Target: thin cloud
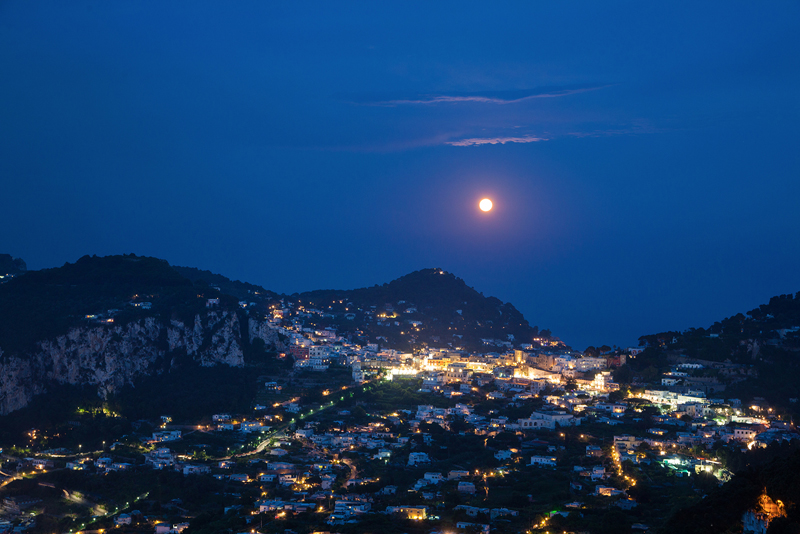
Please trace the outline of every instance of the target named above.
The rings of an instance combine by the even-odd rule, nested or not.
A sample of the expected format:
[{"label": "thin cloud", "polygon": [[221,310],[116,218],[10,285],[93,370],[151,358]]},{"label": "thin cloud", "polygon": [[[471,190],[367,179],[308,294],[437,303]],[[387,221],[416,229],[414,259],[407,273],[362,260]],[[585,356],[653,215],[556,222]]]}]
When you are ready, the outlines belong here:
[{"label": "thin cloud", "polygon": [[639,119],[624,127],[601,129],[586,131],[574,131],[561,134],[548,134],[548,138],[530,134],[524,135],[499,135],[483,137],[474,137],[458,139],[450,139],[443,141],[443,144],[453,146],[469,146],[492,145],[511,143],[528,143],[552,140],[558,138],[568,137],[579,138],[593,138],[630,135],[644,135],[664,132],[670,130],[653,126],[648,121]]},{"label": "thin cloud", "polygon": [[496,137],[474,138],[469,138],[446,142],[445,144],[453,146],[470,146],[491,145],[511,143],[527,143],[545,141],[549,139],[540,137],[528,136],[523,136],[519,137]]},{"label": "thin cloud", "polygon": [[414,105],[429,105],[453,103],[477,103],[496,104],[500,105],[517,103],[532,99],[543,98],[552,98],[588,92],[608,87],[609,85],[589,86],[553,87],[519,91],[510,91],[467,93],[433,94],[416,95],[404,98],[378,99],[367,99],[356,103],[368,105],[383,106]]}]

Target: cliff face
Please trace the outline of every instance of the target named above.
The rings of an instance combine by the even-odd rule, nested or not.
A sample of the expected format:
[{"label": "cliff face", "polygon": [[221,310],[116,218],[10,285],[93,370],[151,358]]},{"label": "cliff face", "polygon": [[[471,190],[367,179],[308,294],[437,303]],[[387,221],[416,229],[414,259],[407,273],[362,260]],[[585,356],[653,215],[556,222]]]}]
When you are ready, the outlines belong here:
[{"label": "cliff face", "polygon": [[275,348],[277,350],[284,350],[287,348],[285,344],[280,338],[277,331],[270,327],[267,322],[256,320],[249,318],[248,323],[249,340],[251,343],[257,338],[258,338],[264,341],[266,346]]},{"label": "cliff face", "polygon": [[[176,355],[185,353],[201,366],[227,365],[243,367],[242,332],[238,314],[226,311],[211,311],[196,315],[191,325],[175,320],[166,325],[151,317],[132,323],[116,326],[88,326],[71,329],[66,335],[40,342],[35,350],[29,353],[16,355],[6,354],[0,348],[0,414],[6,414],[26,406],[35,395],[46,392],[48,383],[97,386],[98,395],[103,398],[137,378],[162,372],[170,368]],[[270,346],[276,347],[280,345],[276,334],[260,321],[248,319],[248,333],[251,340],[259,336]]]}]

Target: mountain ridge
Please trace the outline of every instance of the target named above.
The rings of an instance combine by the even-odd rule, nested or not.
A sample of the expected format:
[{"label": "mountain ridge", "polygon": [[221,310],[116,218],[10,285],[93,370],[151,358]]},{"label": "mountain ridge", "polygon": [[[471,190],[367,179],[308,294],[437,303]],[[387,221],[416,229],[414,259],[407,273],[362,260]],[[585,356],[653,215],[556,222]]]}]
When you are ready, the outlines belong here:
[{"label": "mountain ridge", "polygon": [[[61,267],[25,272],[0,286],[0,415],[26,406],[34,396],[46,393],[49,385],[91,385],[103,399],[144,376],[172,372],[183,366],[245,366],[252,350],[273,352],[287,349],[278,331],[269,324],[273,311],[285,306],[294,310],[303,328],[335,326],[342,337],[360,343],[380,342],[409,349],[432,345],[473,349],[483,346],[482,337],[494,342],[483,350],[506,350],[513,345],[533,341],[533,336],[550,335],[529,324],[513,305],[483,295],[452,274],[439,269],[422,269],[376,287],[351,290],[321,290],[288,296],[199,269],[171,266],[166,260],[130,254],[104,257],[84,256]],[[342,309],[354,298],[352,318],[345,309],[311,313],[312,300],[335,298]],[[264,342],[257,350],[252,347],[256,338]]]},{"label": "mountain ridge", "polygon": [[58,268],[27,272],[0,286],[0,414],[6,414],[24,407],[36,396],[45,393],[51,385],[93,386],[102,399],[143,377],[175,371],[186,365],[201,367],[220,365],[242,367],[255,339],[262,339],[264,350],[280,350],[284,347],[276,333],[264,327],[264,320],[241,309],[235,297],[225,295],[203,283],[195,283],[179,274],[165,260],[131,255],[101,257],[87,256]]}]

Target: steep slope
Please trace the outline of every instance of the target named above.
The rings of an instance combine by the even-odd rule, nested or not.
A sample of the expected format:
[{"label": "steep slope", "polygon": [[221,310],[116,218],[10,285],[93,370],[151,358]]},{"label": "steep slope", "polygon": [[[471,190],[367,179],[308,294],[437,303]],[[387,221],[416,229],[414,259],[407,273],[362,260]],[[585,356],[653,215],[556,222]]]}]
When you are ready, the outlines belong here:
[{"label": "steep slope", "polygon": [[[86,317],[93,315],[107,319],[113,315],[114,322],[119,324],[145,316],[144,311],[129,305],[132,301],[151,302],[153,309],[146,315],[187,312],[187,318],[202,307],[192,283],[177,273],[163,260],[131,256],[83,257],[73,264],[66,263],[63,267],[29,272],[0,287],[0,347],[7,353],[30,350],[36,342],[66,333],[70,328],[86,324]],[[109,315],[108,310],[116,310]]]}]

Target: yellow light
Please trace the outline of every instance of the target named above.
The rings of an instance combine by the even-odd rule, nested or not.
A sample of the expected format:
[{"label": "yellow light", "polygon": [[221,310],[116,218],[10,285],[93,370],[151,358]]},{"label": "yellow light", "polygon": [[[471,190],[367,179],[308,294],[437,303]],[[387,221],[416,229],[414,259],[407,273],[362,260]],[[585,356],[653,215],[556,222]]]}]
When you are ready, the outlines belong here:
[{"label": "yellow light", "polygon": [[484,198],[479,202],[479,206],[482,211],[484,212],[488,212],[492,209],[493,205],[492,201],[488,198]]}]

